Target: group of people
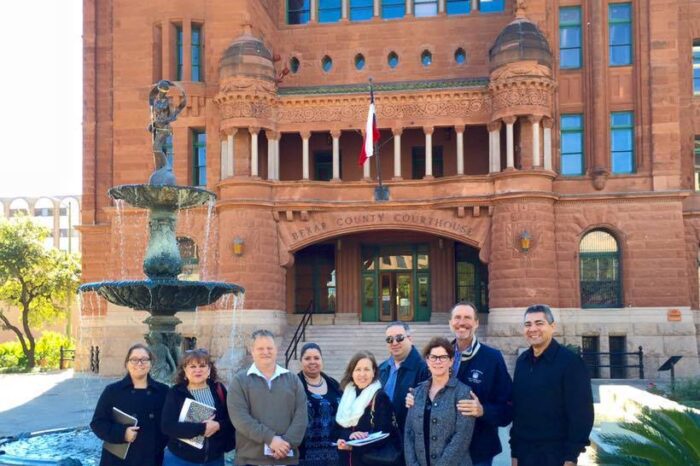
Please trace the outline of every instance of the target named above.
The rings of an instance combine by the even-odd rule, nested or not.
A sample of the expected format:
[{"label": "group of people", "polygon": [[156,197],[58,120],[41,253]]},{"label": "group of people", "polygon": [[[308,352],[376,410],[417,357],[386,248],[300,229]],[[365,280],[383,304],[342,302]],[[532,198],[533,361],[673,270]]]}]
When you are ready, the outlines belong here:
[{"label": "group of people", "polygon": [[[532,305],[524,312],[523,333],[530,347],[518,357],[512,380],[500,351],[479,341],[476,334],[479,323],[475,305],[464,301],[451,308],[449,324],[455,339],[433,337],[420,353],[413,344],[410,328],[405,322],[391,322],[384,333],[389,356],[380,365],[370,351],[359,351],[350,359],[340,383],[323,372],[323,351],[316,343],[307,343],[301,348],[301,371],[296,375],[277,364],[277,347],[272,332],[258,329],[249,338],[253,363],[236,374],[227,390],[217,378],[216,369],[207,351],[199,349],[186,352],[180,363],[174,385],[169,388],[148,376],[153,357],[147,346],[138,343],[129,349],[124,363],[129,373],[123,380],[107,386],[97,405],[91,426],[98,438],[111,443],[130,443],[129,453],[123,461],[104,449],[100,465],[178,466],[185,465],[223,466],[225,452],[235,449],[236,465],[373,466],[489,466],[502,450],[497,429],[511,424],[510,439],[512,466],[572,466],[588,444],[593,422],[593,403],[589,376],[582,359],[552,338],[557,325],[548,305]],[[188,397],[217,409],[211,418],[197,423],[179,421],[180,410]],[[126,427],[113,420],[112,407],[138,418],[138,427]],[[181,440],[204,436],[202,449]]]}]

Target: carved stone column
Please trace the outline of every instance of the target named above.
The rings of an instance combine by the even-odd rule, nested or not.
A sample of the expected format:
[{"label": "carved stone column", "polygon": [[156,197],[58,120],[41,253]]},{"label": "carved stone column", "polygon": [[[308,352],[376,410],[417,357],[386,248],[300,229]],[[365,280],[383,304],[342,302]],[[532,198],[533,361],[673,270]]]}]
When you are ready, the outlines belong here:
[{"label": "carved stone column", "polygon": [[278,153],[280,133],[270,130],[265,130],[268,140],[268,171],[267,180],[279,180],[279,164]]},{"label": "carved stone column", "polygon": [[517,120],[516,116],[504,117],[503,120],[506,124],[506,169],[514,169],[514,124]]},{"label": "carved stone column", "polygon": [[542,120],[543,130],[543,146],[544,168],[546,170],[553,170],[552,151],[552,134],[553,120],[550,118],[545,118]]},{"label": "carved stone column", "polygon": [[230,170],[228,166],[228,155],[227,138],[221,138],[220,143],[220,180],[226,179]]},{"label": "carved stone column", "polygon": [[259,127],[249,127],[249,131],[251,136],[251,177],[259,177],[258,160],[258,136],[260,129]]},{"label": "carved stone column", "polygon": [[446,15],[445,0],[438,0],[438,15]]},{"label": "carved stone column", "polygon": [[499,119],[488,124],[489,138],[490,169],[490,173],[496,173],[501,171],[501,161],[500,138],[501,121]]},{"label": "carved stone column", "polygon": [[310,0],[310,23],[317,23],[318,21],[318,0]]},{"label": "carved stone column", "polygon": [[302,176],[303,180],[309,180],[309,145],[310,131],[302,131],[300,133],[302,140]]},{"label": "carved stone column", "polygon": [[[238,128],[232,128],[227,132],[226,137],[226,144],[225,142],[226,152],[225,157],[226,159],[225,164],[222,164],[222,179],[234,176],[235,174],[235,135],[237,134]],[[222,148],[225,146],[222,140]]]},{"label": "carved stone column", "polygon": [[331,181],[340,181],[340,167],[339,144],[339,139],[341,135],[341,130],[331,130],[332,142],[332,166],[333,176]]},{"label": "carved stone column", "polygon": [[463,139],[465,128],[462,124],[454,127],[456,134],[456,139],[457,175],[464,175],[464,139]]},{"label": "carved stone column", "polygon": [[349,15],[349,0],[341,0],[341,21],[348,21]]},{"label": "carved stone column", "polygon": [[393,180],[402,180],[401,157],[401,139],[403,128],[392,128],[393,139],[394,143],[394,173]]},{"label": "carved stone column", "polygon": [[434,129],[433,127],[422,127],[425,135],[425,174],[424,179],[429,179],[433,178],[432,167],[432,136]]},{"label": "carved stone column", "polygon": [[412,17],[414,16],[413,11],[413,0],[406,0],[406,2],[405,6],[406,12],[405,16],[408,17]]},{"label": "carved stone column", "polygon": [[540,139],[540,122],[542,118],[541,116],[534,115],[528,117],[532,125],[532,160],[533,168],[541,168],[542,166],[541,162]]}]

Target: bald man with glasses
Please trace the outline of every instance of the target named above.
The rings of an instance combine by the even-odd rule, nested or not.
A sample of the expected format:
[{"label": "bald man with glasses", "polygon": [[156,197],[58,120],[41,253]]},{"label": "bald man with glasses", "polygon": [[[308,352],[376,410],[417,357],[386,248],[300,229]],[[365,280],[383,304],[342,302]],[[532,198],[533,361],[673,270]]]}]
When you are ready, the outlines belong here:
[{"label": "bald man with glasses", "polygon": [[414,346],[408,322],[395,321],[388,324],[385,331],[385,340],[390,357],[379,366],[379,379],[384,390],[392,401],[396,414],[398,426],[403,432],[407,411],[405,401],[408,391],[431,376],[425,361]]}]

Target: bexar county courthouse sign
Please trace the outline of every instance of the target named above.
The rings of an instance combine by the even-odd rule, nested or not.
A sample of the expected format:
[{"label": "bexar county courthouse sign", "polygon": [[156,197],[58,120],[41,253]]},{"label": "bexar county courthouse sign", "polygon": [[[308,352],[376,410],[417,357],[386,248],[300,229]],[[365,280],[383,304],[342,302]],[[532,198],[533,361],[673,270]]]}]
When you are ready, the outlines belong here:
[{"label": "bexar county courthouse sign", "polygon": [[279,222],[284,234],[291,243],[303,243],[307,244],[317,238],[321,239],[338,234],[369,229],[392,229],[415,230],[443,234],[464,239],[470,238],[478,242],[483,240],[488,222],[488,216],[476,217],[455,218],[454,210],[448,209],[443,211],[420,213],[403,211],[368,213],[336,213],[310,212],[306,222],[298,218],[285,222],[282,215]]}]

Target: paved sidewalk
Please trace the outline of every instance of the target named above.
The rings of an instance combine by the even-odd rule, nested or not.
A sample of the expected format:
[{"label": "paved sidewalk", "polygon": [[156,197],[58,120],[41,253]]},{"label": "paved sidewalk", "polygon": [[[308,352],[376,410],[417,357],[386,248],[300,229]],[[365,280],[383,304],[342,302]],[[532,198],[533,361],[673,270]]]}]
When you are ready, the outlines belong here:
[{"label": "paved sidewalk", "polygon": [[76,373],[70,370],[46,373],[28,374],[8,374],[0,375],[0,384],[2,394],[0,398],[0,437],[14,435],[21,433],[57,428],[83,426],[89,423],[98,398],[105,386],[118,379],[101,377],[90,374]]}]

